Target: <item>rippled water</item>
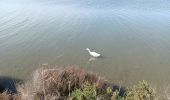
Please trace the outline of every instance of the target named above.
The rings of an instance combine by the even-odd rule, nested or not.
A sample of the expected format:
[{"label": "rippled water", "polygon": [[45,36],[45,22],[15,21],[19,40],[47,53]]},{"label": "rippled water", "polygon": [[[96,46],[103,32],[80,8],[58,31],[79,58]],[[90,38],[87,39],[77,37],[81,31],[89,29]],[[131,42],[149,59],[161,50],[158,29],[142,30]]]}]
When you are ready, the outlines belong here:
[{"label": "rippled water", "polygon": [[[121,0],[117,1],[111,0],[89,0],[85,1],[81,0],[78,1],[74,0],[38,0],[34,1],[24,0],[25,1],[17,0],[3,0],[0,4],[0,75],[5,75],[24,79],[30,76],[29,74],[43,63],[47,63],[57,65],[66,65],[75,64],[98,73],[103,76],[115,82],[122,81],[126,84],[130,84],[143,79],[147,80],[157,85],[169,84],[170,80],[169,76],[170,70],[170,2],[167,0],[157,0],[156,2],[146,0],[142,1],[138,0]],[[102,54],[105,57],[101,59],[92,59],[85,49],[87,47]]]}]

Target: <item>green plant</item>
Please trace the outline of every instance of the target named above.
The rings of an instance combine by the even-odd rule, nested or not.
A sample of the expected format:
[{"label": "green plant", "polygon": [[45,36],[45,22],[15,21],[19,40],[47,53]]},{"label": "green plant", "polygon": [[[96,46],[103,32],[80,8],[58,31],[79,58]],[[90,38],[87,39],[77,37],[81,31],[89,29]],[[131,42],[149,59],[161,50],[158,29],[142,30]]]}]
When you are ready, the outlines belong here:
[{"label": "green plant", "polygon": [[125,98],[120,96],[119,93],[119,91],[117,90],[115,91],[114,91],[112,96],[111,99],[112,100],[125,100]]},{"label": "green plant", "polygon": [[117,91],[117,90],[113,92],[113,94],[111,98],[111,100],[155,100],[155,93],[154,91],[146,81],[140,81],[138,84],[131,87],[126,90],[126,94],[125,97],[123,97],[119,96],[119,91]]},{"label": "green plant", "polygon": [[106,90],[107,95],[108,94],[112,94],[113,92],[111,87],[108,87]]},{"label": "green plant", "polygon": [[76,90],[72,92],[71,97],[72,100],[96,100],[97,94],[96,90],[96,86],[91,84],[87,82],[85,82],[82,88],[83,89],[76,89]]},{"label": "green plant", "polygon": [[76,90],[72,92],[71,97],[73,100],[83,100],[83,93],[80,89],[76,89]]},{"label": "green plant", "polygon": [[96,100],[97,93],[96,92],[96,86],[94,85],[92,85],[87,82],[84,84],[83,90],[83,94],[86,99],[87,100]]},{"label": "green plant", "polygon": [[146,81],[140,81],[138,84],[133,86],[134,87],[128,88],[126,95],[126,99],[129,100],[154,100],[155,98],[155,92]]}]

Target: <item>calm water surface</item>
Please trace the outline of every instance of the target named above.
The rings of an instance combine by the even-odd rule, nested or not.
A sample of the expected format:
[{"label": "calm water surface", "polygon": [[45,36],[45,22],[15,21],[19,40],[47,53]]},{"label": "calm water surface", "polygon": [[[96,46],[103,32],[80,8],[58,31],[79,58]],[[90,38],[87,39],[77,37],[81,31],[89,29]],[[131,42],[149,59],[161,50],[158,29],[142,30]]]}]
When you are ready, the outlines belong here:
[{"label": "calm water surface", "polygon": [[[33,1],[23,0],[2,0],[0,3],[0,75],[15,77],[23,79],[31,76],[32,71],[44,63],[48,63],[54,65],[70,65],[75,64],[89,70],[96,72],[114,82],[118,82],[122,80],[124,84],[132,84],[140,80],[147,80],[155,85],[162,86],[170,83],[169,72],[170,74],[170,2],[167,0],[158,0],[152,4],[153,0],[128,0],[130,1],[124,0],[117,1],[111,0],[93,0],[95,1],[87,0],[86,2],[82,0],[57,0],[37,0]],[[102,54],[104,58],[95,60],[91,58],[87,51],[85,50],[87,47]]]}]

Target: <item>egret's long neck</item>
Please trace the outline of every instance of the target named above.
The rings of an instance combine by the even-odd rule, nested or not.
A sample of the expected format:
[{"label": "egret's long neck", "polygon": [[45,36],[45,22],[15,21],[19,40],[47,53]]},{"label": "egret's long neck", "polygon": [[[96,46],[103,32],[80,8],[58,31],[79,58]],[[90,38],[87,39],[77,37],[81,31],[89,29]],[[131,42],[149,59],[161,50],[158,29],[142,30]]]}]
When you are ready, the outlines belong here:
[{"label": "egret's long neck", "polygon": [[91,52],[88,48],[88,52],[90,53]]}]

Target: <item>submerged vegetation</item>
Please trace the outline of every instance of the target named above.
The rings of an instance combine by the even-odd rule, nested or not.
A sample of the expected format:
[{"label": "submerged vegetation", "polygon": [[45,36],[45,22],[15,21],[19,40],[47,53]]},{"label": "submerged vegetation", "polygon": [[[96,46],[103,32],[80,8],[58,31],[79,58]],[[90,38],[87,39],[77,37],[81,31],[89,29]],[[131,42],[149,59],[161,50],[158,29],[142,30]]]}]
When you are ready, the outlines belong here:
[{"label": "submerged vegetation", "polygon": [[54,67],[52,68],[47,65],[43,67],[38,69],[34,72],[32,80],[26,82],[22,84],[16,86],[17,88],[17,93],[12,93],[7,91],[7,90],[0,94],[0,100],[159,100],[154,89],[145,81],[142,81],[132,87],[124,88],[120,86],[113,85],[101,77],[96,74],[86,71],[74,66],[71,66],[63,68],[59,67]]}]

